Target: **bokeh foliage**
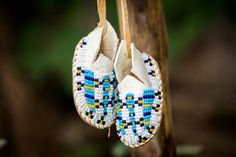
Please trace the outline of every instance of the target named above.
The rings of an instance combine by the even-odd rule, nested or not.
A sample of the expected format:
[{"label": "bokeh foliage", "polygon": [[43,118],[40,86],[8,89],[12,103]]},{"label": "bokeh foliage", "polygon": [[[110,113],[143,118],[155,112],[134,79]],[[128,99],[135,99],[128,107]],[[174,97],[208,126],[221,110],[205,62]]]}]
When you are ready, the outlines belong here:
[{"label": "bokeh foliage", "polygon": [[[63,0],[49,0],[47,1],[35,1],[34,16],[30,16],[27,18],[32,18],[30,23],[23,23],[23,28],[18,47],[18,58],[19,64],[29,75],[36,82],[40,84],[46,75],[50,72],[56,73],[62,80],[64,86],[67,91],[71,91],[71,62],[75,45],[78,41],[95,27],[98,20],[96,8],[96,1],[79,1],[71,0],[67,1]],[[224,0],[208,1],[200,0],[190,1],[184,0],[176,1],[167,0],[163,1],[164,9],[167,21],[167,25],[169,37],[169,61],[171,66],[177,58],[182,55],[183,50],[195,40],[199,33],[203,29],[213,20],[218,16],[225,10],[230,13],[228,9],[229,4],[225,3]],[[115,1],[107,1],[107,8],[108,18],[118,32],[118,22],[117,18],[116,5]]]}]

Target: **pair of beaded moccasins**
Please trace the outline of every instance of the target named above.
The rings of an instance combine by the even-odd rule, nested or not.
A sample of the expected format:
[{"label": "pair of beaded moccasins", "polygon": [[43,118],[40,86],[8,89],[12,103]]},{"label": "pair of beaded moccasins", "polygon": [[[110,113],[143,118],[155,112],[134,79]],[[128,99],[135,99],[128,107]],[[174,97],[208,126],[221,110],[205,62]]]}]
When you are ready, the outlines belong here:
[{"label": "pair of beaded moccasins", "polygon": [[74,100],[77,111],[82,119],[89,124],[99,129],[109,128],[115,121],[118,135],[123,143],[131,147],[137,147],[144,144],[150,140],[155,134],[160,125],[162,106],[162,99],[163,95],[162,90],[162,84],[160,72],[158,64],[152,57],[145,53],[141,53],[134,45],[132,42],[131,47],[132,58],[127,60],[126,53],[126,46],[124,41],[119,41],[113,28],[108,21],[105,27],[98,27],[80,41],[76,47],[73,60],[73,86]]}]

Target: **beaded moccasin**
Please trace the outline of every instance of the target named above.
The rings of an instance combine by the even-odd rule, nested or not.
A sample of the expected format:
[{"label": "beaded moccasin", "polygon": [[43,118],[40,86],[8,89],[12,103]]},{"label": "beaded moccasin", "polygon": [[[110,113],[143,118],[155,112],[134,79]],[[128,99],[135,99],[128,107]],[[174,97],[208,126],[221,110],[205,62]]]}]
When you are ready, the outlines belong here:
[{"label": "beaded moccasin", "polygon": [[[162,103],[162,85],[161,76],[158,64],[152,57],[145,53],[141,53],[135,48],[134,44],[131,44],[132,59],[124,61],[126,49],[125,47],[124,41],[122,41],[118,50],[117,55],[115,62],[115,66],[116,76],[119,83],[117,87],[119,91],[117,101],[118,101],[116,109],[117,111],[117,115],[116,126],[118,135],[123,143],[131,147],[137,147],[144,144],[150,140],[154,136],[158,129],[160,124],[161,119]],[[124,69],[132,69],[128,71]],[[123,73],[126,72],[126,75]]]},{"label": "beaded moccasin", "polygon": [[84,121],[95,127],[103,129],[111,126],[115,119],[116,115],[113,105],[116,100],[114,91],[117,85],[114,73],[113,62],[117,48],[118,43],[118,39],[116,33],[108,21],[105,28],[103,27],[98,27],[92,31],[89,35],[85,37],[80,41],[76,47],[73,60],[73,91],[74,101],[77,111]]}]

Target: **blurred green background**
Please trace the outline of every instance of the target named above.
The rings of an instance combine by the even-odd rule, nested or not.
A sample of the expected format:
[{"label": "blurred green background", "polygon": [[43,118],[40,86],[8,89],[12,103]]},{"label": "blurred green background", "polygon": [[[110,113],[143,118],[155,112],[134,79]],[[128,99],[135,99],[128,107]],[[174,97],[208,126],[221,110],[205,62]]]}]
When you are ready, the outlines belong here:
[{"label": "blurred green background", "polygon": [[[130,157],[130,149],[120,143],[114,128],[112,128],[112,136],[107,139],[107,130],[97,130],[84,123],[77,114],[73,104],[72,93],[71,63],[75,46],[80,39],[96,27],[98,20],[95,0],[34,0],[11,1],[3,0],[0,3],[0,61],[1,65],[0,90],[0,156],[6,157],[21,156],[27,156],[44,157],[48,156],[69,157],[102,157],[106,156],[121,157]],[[236,35],[235,31],[236,13],[234,8],[236,5],[234,0],[217,0],[213,1],[195,0],[190,1],[184,0],[175,1],[165,0],[163,4],[166,20],[169,39],[169,55],[170,81],[171,99],[178,156],[194,156],[205,157],[236,156],[235,147],[236,102],[236,76],[234,67],[236,67]],[[118,33],[119,32],[116,8],[116,1],[107,1],[107,17]]]}]

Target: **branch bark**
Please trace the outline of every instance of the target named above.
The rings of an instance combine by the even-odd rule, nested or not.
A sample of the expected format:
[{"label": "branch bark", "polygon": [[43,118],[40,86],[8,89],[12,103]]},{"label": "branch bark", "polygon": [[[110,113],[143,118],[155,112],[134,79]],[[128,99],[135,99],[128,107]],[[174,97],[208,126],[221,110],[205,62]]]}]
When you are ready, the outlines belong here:
[{"label": "branch bark", "polygon": [[[133,149],[132,150],[132,157],[172,157],[176,156],[173,129],[171,110],[169,92],[168,70],[167,59],[167,35],[165,25],[165,21],[162,6],[160,0],[127,0],[127,4],[129,15],[129,20],[131,36],[131,40],[135,43],[136,47],[140,50],[148,53],[158,61],[161,70],[163,82],[164,99],[163,104],[163,116],[160,128],[156,136],[149,142],[143,146]],[[118,13],[120,30],[122,30],[122,20],[121,13],[120,0],[117,0]],[[122,33],[120,35],[123,39]]]}]

